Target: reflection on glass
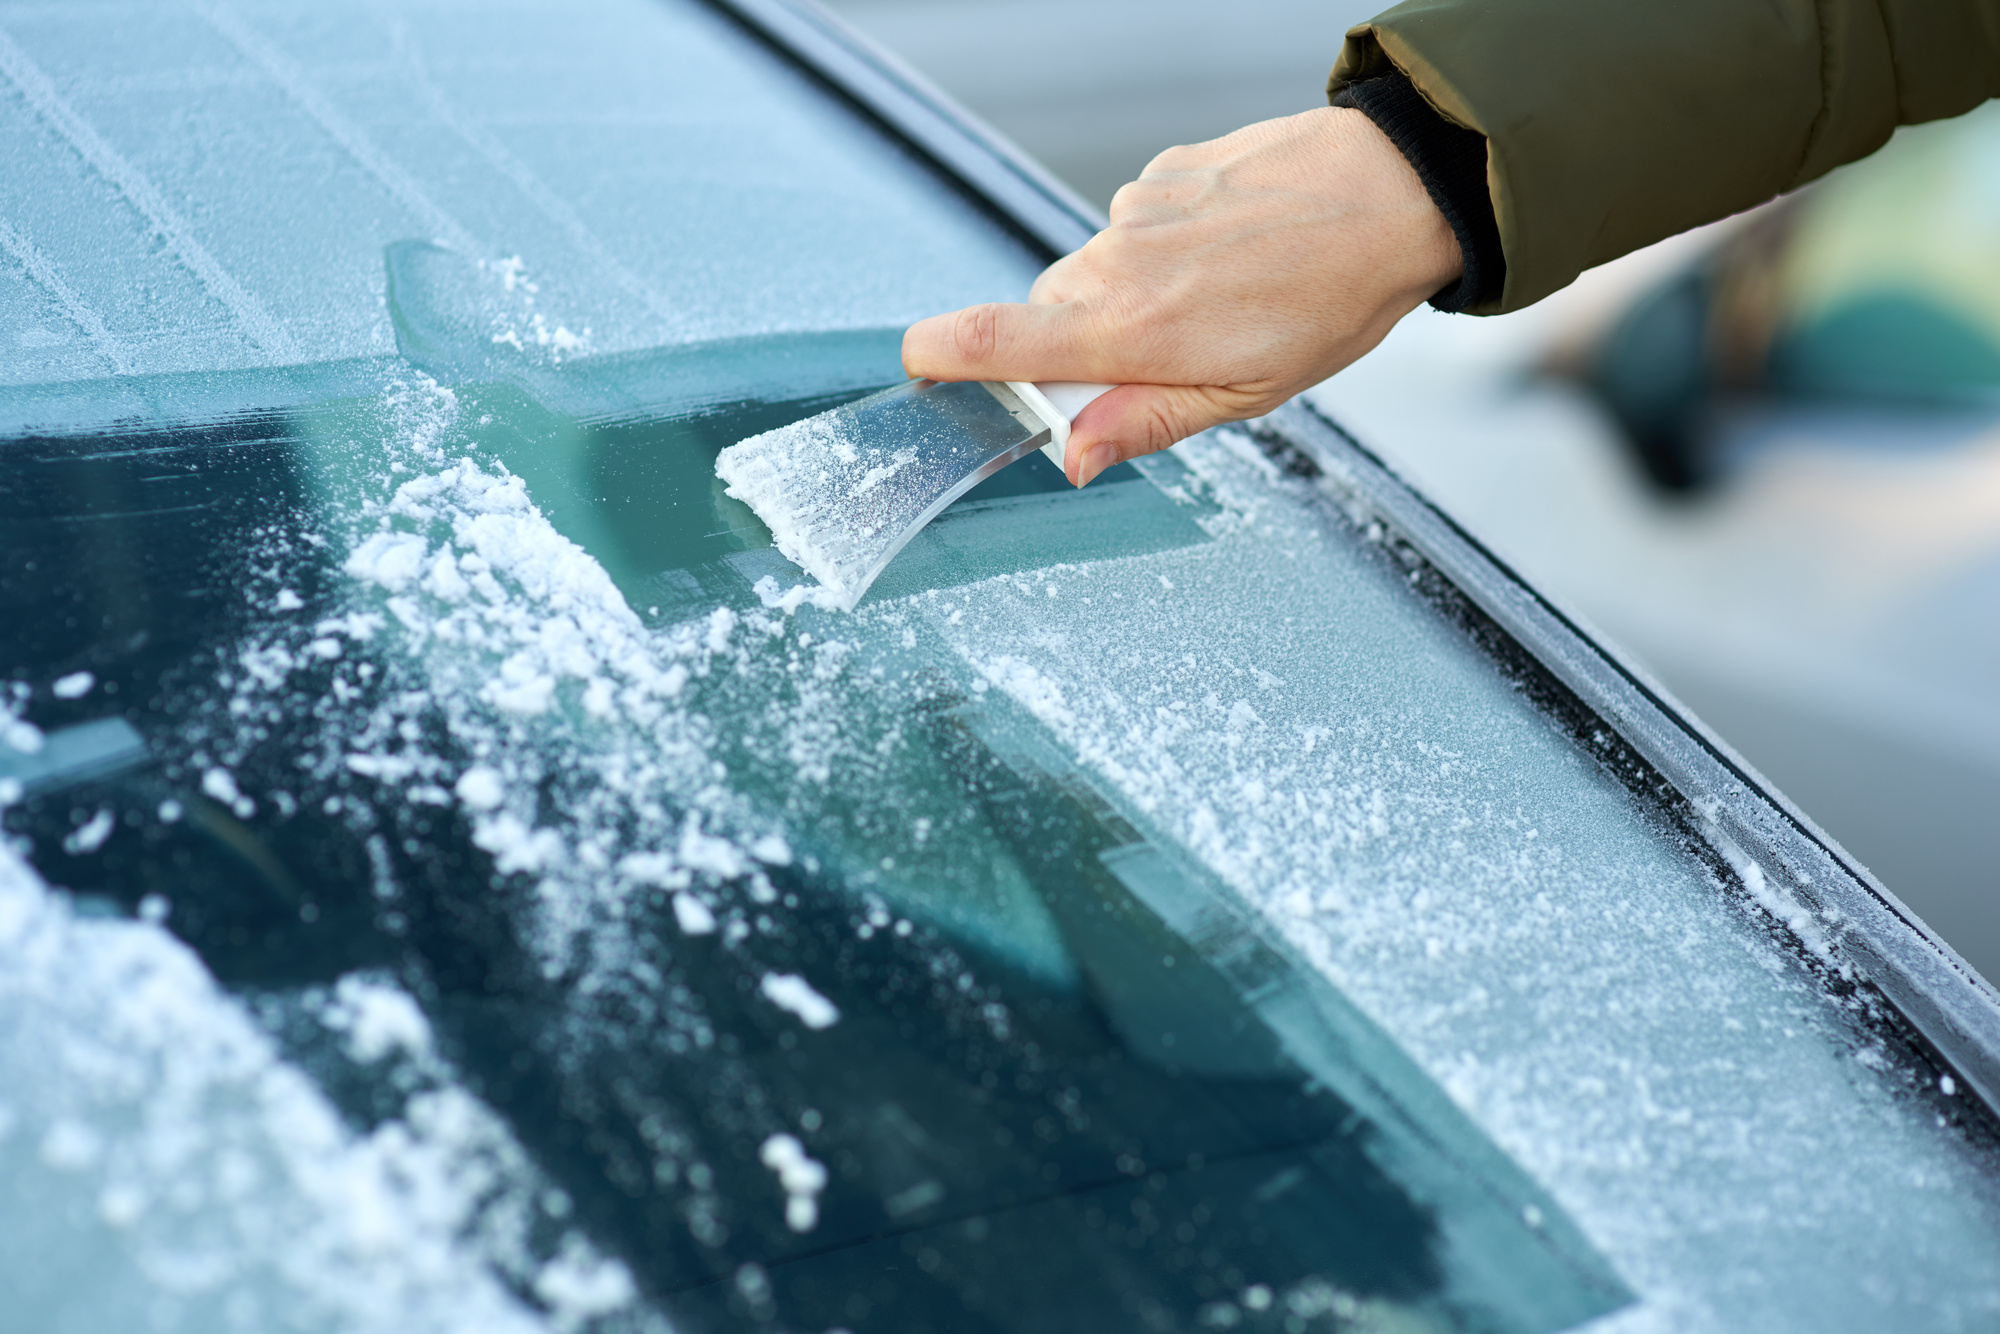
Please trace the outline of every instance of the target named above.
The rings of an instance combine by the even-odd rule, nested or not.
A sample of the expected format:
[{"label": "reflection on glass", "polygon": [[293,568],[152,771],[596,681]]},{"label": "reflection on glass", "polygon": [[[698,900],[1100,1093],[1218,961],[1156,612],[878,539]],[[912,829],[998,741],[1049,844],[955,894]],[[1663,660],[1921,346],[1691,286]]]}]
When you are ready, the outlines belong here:
[{"label": "reflection on glass", "polygon": [[1391,554],[1230,434],[1071,489],[1036,455],[988,480],[921,533],[850,618],[797,606],[796,574],[710,472],[722,446],[897,381],[899,328],[932,310],[1021,293],[1040,261],[962,194],[717,12],[690,3],[150,8],[114,31],[92,10],[44,6],[0,19],[0,130],[17,149],[0,181],[0,437],[0,1280],[16,1322],[39,1327],[558,1330],[1557,1330],[1643,1294],[1656,1320],[1826,1328],[1972,1324],[1992,1307],[1993,1174],[1950,1089],[1842,1007],[1664,825],[1417,592]]},{"label": "reflection on glass", "polygon": [[[930,636],[883,635],[812,703],[798,667],[811,637],[776,633],[677,688],[680,725],[699,717],[735,815],[783,831],[778,848],[724,832],[715,794],[674,775],[675,723],[602,732],[583,688],[479,731],[436,673],[465,647],[453,625],[491,624],[511,603],[441,590],[435,561],[377,580],[384,610],[362,635],[351,581],[371,530],[437,488],[412,470],[409,385],[384,398],[405,452],[377,456],[361,443],[383,404],[340,400],[208,426],[25,442],[6,457],[6,603],[25,664],[94,662],[94,695],[41,715],[48,740],[9,826],[32,837],[38,866],[87,901],[134,910],[152,894],[218,977],[255,996],[297,1059],[360,1124],[395,1114],[394,1071],[357,1063],[325,1035],[325,988],[359,970],[393,977],[420,1001],[462,1083],[490,1105],[649,1301],[694,1329],[760,1325],[908,1330],[1264,1327],[1557,1330],[1623,1303],[1625,1289],[1549,1199],[1483,1139],[1403,1056],[1185,854],[1141,835],[1002,694],[975,688]],[[555,528],[595,557],[662,640],[762,614],[753,584],[770,572],[763,534],[712,483],[712,456],[736,435],[865,389],[880,339],[838,336],[569,363],[454,390],[449,440],[414,435],[434,466],[472,450],[482,478],[525,477]],[[917,565],[980,576],[1092,550],[1110,521],[1140,550],[1207,541],[1190,508],[1138,477],[1079,494],[1023,465],[943,519]],[[506,775],[510,729],[545,757],[538,819],[589,881],[619,888],[551,945],[549,869],[504,837],[470,771]],[[73,811],[100,805],[125,817],[86,860],[61,852]],[[675,415],[633,407],[694,378],[710,399]],[[457,532],[520,512],[487,497],[453,512]],[[212,724],[233,701],[255,700],[256,736]],[[146,700],[117,738],[103,737],[108,700]],[[308,637],[282,670],[269,666],[288,619]],[[257,655],[284,681],[269,695],[244,689]],[[453,600],[488,607],[478,622],[413,608]],[[810,395],[774,402],[756,395],[781,378]],[[622,787],[599,762],[655,774]],[[1026,527],[1032,551],[998,538]]]}]

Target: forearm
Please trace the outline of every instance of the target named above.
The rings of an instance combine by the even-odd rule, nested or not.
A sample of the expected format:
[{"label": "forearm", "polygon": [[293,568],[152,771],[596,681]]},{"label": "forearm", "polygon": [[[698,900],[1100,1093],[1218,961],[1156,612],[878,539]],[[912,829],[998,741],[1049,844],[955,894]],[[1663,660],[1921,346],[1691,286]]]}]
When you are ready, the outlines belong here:
[{"label": "forearm", "polygon": [[1329,87],[1335,93],[1357,80],[1399,69],[1442,116],[1487,137],[1489,186],[1507,273],[1499,298],[1474,307],[1481,314],[1522,307],[1568,283],[1580,271],[1677,232],[1740,211],[1874,150],[1897,125],[1955,115],[2000,92],[2000,0],[1680,0],[1412,0],[1351,31]]}]

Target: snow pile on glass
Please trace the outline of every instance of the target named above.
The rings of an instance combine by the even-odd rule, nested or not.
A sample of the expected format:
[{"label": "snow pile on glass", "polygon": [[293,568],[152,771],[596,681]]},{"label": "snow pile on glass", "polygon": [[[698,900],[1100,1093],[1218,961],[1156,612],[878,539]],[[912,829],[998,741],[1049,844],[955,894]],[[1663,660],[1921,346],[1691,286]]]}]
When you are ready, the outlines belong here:
[{"label": "snow pile on glass", "polygon": [[[1204,1040],[1193,1030],[1238,1003],[1219,993],[1188,1013],[1145,988],[1148,967],[1092,939],[1057,866],[1082,854],[1163,914],[1165,966],[1205,967],[1156,885],[1223,885],[1387,1033],[1535,1183],[1514,1207],[1533,1229],[1566,1213],[1638,1297],[1608,1328],[1839,1327],[1973,1320],[1995,1291],[1991,1164],[1931,1088],[1816,978],[1759,907],[1730,891],[1412,590],[1408,569],[1229,432],[1093,492],[1005,495],[948,513],[906,556],[915,591],[883,590],[852,615],[801,608],[754,537],[649,586],[686,602],[637,609],[603,563],[552,524],[490,436],[495,389],[452,390],[416,374],[290,428],[318,489],[309,526],[254,528],[238,594],[250,610],[206,677],[178,679],[177,731],[148,735],[157,789],[76,787],[36,800],[96,692],[12,695],[13,798],[39,861],[82,889],[67,909],[16,864],[8,882],[12,1059],[77,1073],[6,1098],[8,1168],[22,1189],[77,1201],[36,1243],[64,1266],[129,1274],[92,1310],[249,1313],[287,1303],[316,1327],[482,1328],[633,1321],[656,1309],[755,1319],[843,1307],[797,1285],[790,1258],[873,1217],[920,1230],[979,1200],[948,1106],[910,1103],[913,1059],[978,1095],[982,1067],[1034,1081],[1017,1044],[1049,997],[1095,995],[1127,1059],[1181,1081],[1263,1071],[1251,1028]],[[344,881],[299,862],[264,877],[286,901],[282,936],[325,981],[241,978],[219,991],[170,929],[223,971],[243,966],[213,887],[118,881],[120,841],[178,832],[207,825],[360,850]],[[1365,1284],[1234,1269],[1212,1275],[1201,1320],[1292,1319],[1342,1329],[1382,1302],[1446,1329],[1463,1317]],[[1116,1109],[1059,1083],[1038,1091],[1054,1143]],[[1149,555],[1037,564],[1088,547],[1073,518],[1114,519]],[[891,1027],[900,988],[935,1032]],[[1165,1179],[1132,1142],[1132,1190]],[[1515,1245],[1484,1224],[1451,1246]]]},{"label": "snow pile on glass", "polygon": [[[354,974],[300,1002],[361,1066],[388,1066],[410,1091],[404,1114],[364,1133],[347,1124],[306,1073],[284,1060],[253,1011],[220,990],[195,956],[158,926],[159,902],[138,921],[80,916],[8,851],[0,850],[0,1168],[10,1318],[40,1328],[532,1331],[577,1328],[632,1304],[631,1275],[565,1222],[561,1191],[544,1181],[506,1129],[432,1054],[424,1015],[393,982]],[[542,1310],[523,1305],[509,1285],[535,1294]],[[534,1246],[538,1231],[558,1238],[553,1248]]]},{"label": "snow pile on glass", "polygon": [[[275,5],[136,12],[109,36],[93,13],[42,7],[0,17],[0,128],[18,148],[0,192],[0,326],[15,337],[0,398],[0,610],[9,629],[0,704],[0,1283],[39,1327],[198,1329],[1092,1328],[1557,1330],[1968,1328],[2000,1311],[2000,1198],[1979,1119],[1789,935],[1787,905],[1743,891],[1479,650],[1389,541],[1225,431],[1072,493],[1036,458],[1003,472],[921,533],[851,615],[816,608],[757,520],[713,478],[716,451],[896,380],[896,330],[935,309],[1024,291],[1034,259],[894,146],[705,8],[607,2],[342,16]],[[207,158],[160,147],[160,62],[214,92]]]}]

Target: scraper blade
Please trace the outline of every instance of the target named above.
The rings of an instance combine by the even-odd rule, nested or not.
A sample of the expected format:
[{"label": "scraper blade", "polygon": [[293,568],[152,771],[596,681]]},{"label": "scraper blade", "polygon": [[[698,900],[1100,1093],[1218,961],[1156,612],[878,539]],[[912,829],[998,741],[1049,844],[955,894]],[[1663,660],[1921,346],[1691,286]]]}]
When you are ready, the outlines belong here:
[{"label": "scraper blade", "polygon": [[791,425],[743,440],[723,450],[715,466],[730,495],[748,504],[771,530],[780,551],[830,590],[842,609],[850,609],[914,534],[971,487],[1030,452],[1067,436],[1067,417],[1052,419],[1046,398],[1037,404],[1006,383],[912,381]]}]

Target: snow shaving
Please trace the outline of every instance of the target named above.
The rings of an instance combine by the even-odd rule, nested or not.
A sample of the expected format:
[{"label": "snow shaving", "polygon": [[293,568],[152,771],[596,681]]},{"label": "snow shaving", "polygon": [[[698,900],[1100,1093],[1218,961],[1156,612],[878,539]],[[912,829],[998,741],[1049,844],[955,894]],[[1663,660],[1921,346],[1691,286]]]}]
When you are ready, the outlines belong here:
[{"label": "snow shaving", "polygon": [[[916,684],[871,674],[866,645],[935,646],[932,680],[955,673],[969,699],[996,691],[1027,712],[1133,822],[1186,849],[1272,920],[1566,1208],[1647,1301],[1615,1320],[1618,1331],[1789,1324],[1876,1303],[1895,1308],[1997,1266],[1963,1244],[1985,1233],[1960,1144],[1909,1103],[1902,1077],[1770,936],[1795,910],[1759,870],[1748,907],[1734,900],[1438,617],[1408,617],[1404,572],[1364,552],[1235,432],[1181,446],[1187,486],[1213,500],[1207,543],[1153,556],[1013,573],[880,605],[839,623],[793,615],[820,597],[760,581],[756,601],[649,628],[591,556],[556,530],[504,466],[462,450],[458,395],[418,376],[389,386],[353,448],[366,479],[324,532],[272,534],[248,596],[267,612],[215,672],[216,702],[180,776],[241,816],[313,797],[369,843],[388,919],[400,911],[388,840],[393,809],[455,812],[521,899],[533,964],[571,996],[565,1041],[605,1043],[635,1015],[670,1053],[712,1048],[715,1024],[632,946],[635,904],[658,901],[688,941],[752,942],[788,909],[767,873],[797,856],[781,816],[750,804],[731,766],[763,763],[814,792],[888,744]],[[442,1054],[418,1001],[392,977],[363,971],[259,1006],[222,990],[163,924],[171,905],[130,919],[83,918],[10,850],[0,849],[0,1168],[19,1197],[48,1199],[64,1247],[108,1256],[93,1307],[106,1327],[167,1310],[170,1327],[428,1331],[661,1330],[625,1264],[593,1247],[560,1191]],[[372,1127],[345,1121],[271,1035],[307,1023],[359,1066],[397,1070],[402,1103]],[[817,1227],[830,1175],[788,1128],[752,1128],[776,1216],[794,1233]],[[696,1142],[659,1108],[653,1172],[685,1186],[684,1227],[713,1239],[721,1210]],[[812,1034],[843,1019],[810,972],[768,970],[750,998]],[[1878,1219],[1876,1253],[1900,1257],[1865,1298],[1818,1263],[1855,1219]],[[289,786],[250,781],[259,738],[303,710],[320,741]],[[330,544],[342,579],[333,610],[302,597],[290,571]],[[820,439],[832,488],[894,476],[895,457],[845,459]],[[856,935],[908,927],[871,889],[853,913]],[[40,739],[9,702],[0,735],[24,752]],[[80,813],[68,854],[94,855],[94,811]],[[35,1221],[0,1232],[25,1247]]]}]

